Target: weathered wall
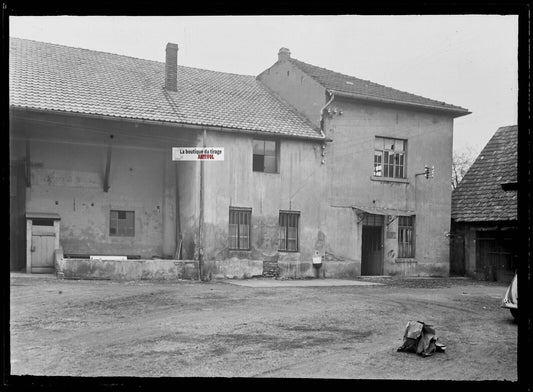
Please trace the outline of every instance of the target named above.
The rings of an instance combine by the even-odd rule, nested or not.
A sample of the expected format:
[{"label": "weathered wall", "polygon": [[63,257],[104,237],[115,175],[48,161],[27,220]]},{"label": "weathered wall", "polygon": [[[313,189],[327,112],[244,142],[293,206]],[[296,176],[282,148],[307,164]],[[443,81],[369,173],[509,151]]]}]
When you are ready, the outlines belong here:
[{"label": "weathered wall", "polygon": [[[194,161],[181,161],[175,163],[178,173],[178,183],[179,203],[180,223],[182,236],[181,259],[198,259],[198,229],[200,205],[199,195],[200,177],[200,162]],[[199,139],[196,139],[193,145],[200,145]]]},{"label": "weathered wall", "polygon": [[[139,255],[143,257],[160,256],[164,255],[163,208],[167,217],[174,217],[174,208],[172,203],[164,199],[172,199],[174,184],[167,176],[166,164],[167,154],[161,151],[127,148],[117,145],[113,146],[109,192],[103,192],[103,181],[107,150],[106,146],[38,141],[32,140],[31,145],[31,186],[26,193],[26,210],[33,212],[57,212],[61,217],[60,241],[65,253],[84,254],[118,254]],[[111,209],[135,211],[135,237],[109,236],[109,215]],[[167,239],[170,243],[165,246],[170,253],[173,249],[174,228],[167,222]]]},{"label": "weathered wall", "polygon": [[258,75],[257,79],[266,85],[270,90],[274,92],[312,122],[315,126],[320,127],[321,108],[326,104],[326,93],[325,88],[287,61],[278,61],[271,67]]},{"label": "weathered wall", "polygon": [[[280,265],[284,263],[297,264],[304,261],[311,262],[315,249],[321,251],[327,241],[327,235],[324,231],[325,219],[325,201],[324,196],[325,166],[321,164],[321,144],[295,140],[281,140],[280,145],[279,173],[252,172],[252,137],[246,136],[235,137],[227,134],[208,132],[206,142],[208,146],[225,147],[225,161],[205,162],[205,259],[233,263],[236,258],[246,262],[250,260],[261,262],[265,259],[275,257]],[[232,251],[228,249],[228,223],[230,206],[252,208],[251,251]],[[278,230],[279,210],[300,210],[299,252],[278,252],[279,234]],[[221,271],[211,271],[215,275]]]},{"label": "weathered wall", "polygon": [[[397,260],[397,238],[387,238],[387,231],[397,232],[397,219],[384,229],[384,273],[396,274],[447,275],[449,266],[449,244],[446,235],[450,230],[451,192],[449,180],[451,167],[453,120],[449,117],[431,113],[410,111],[390,106],[377,106],[337,99],[329,106],[342,111],[343,115],[336,115],[326,120],[326,135],[334,140],[327,148],[328,188],[328,199],[331,206],[335,206],[328,222],[328,231],[337,230],[351,233],[351,238],[344,240],[355,244],[336,248],[342,257],[360,258],[361,225],[353,225],[353,219],[339,219],[337,210],[342,206],[355,205],[387,209],[411,210],[416,212],[416,254],[414,260]],[[407,178],[403,181],[390,181],[373,177],[374,141],[376,136],[407,139]],[[423,172],[426,164],[435,167],[434,179],[414,175]]]},{"label": "weathered wall", "polygon": [[[171,160],[171,147],[196,145],[196,132],[179,128],[134,123],[117,120],[92,119],[74,116],[26,111],[13,113],[11,117],[10,140],[10,160],[26,162],[26,140],[30,140],[31,186],[26,189],[25,210],[29,212],[55,212],[61,216],[61,244],[66,254],[115,254],[138,255],[144,258],[155,257],[176,258],[176,182],[178,176],[182,189],[179,196],[184,206],[182,228],[185,239],[193,239],[197,203],[194,165],[183,164],[178,170],[180,175],[176,176],[177,163]],[[109,236],[109,215],[111,209],[135,211],[135,237]],[[108,193],[103,190],[108,147],[110,140],[113,145],[112,149]]]},{"label": "weathered wall", "polygon": [[59,278],[68,279],[122,280],[198,280],[198,267],[197,262],[181,260],[106,260],[73,259],[57,258],[55,264],[56,274]]}]

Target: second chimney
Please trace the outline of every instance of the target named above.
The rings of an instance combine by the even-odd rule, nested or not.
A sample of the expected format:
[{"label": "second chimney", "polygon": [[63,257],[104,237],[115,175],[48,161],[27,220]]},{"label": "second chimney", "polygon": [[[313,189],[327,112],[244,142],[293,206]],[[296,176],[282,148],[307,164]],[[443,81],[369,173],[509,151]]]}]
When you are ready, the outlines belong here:
[{"label": "second chimney", "polygon": [[166,50],[165,73],[165,89],[172,91],[177,91],[177,65],[178,45],[174,43],[167,43]]},{"label": "second chimney", "polygon": [[278,56],[278,61],[283,62],[288,60],[289,59],[290,59],[291,54],[289,49],[283,47],[279,49]]}]

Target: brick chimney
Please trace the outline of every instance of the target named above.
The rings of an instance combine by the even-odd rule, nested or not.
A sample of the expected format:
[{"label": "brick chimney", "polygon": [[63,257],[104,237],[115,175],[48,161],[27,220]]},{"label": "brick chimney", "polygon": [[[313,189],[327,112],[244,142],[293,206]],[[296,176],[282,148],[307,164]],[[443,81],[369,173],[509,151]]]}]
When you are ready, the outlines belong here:
[{"label": "brick chimney", "polygon": [[167,43],[166,50],[165,73],[165,89],[172,91],[177,91],[177,65],[178,45],[174,43]]},{"label": "brick chimney", "polygon": [[289,58],[290,60],[290,50],[287,48],[280,48],[278,54],[278,61],[283,62],[288,60]]}]

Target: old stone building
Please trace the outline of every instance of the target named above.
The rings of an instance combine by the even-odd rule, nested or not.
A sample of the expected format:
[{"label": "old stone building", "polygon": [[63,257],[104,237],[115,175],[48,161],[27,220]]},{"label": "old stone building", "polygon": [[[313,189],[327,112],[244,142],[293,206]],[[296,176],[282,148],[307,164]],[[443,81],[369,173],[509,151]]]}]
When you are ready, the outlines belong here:
[{"label": "old stone building", "polygon": [[[450,215],[450,177],[453,118],[469,113],[464,109],[319,68],[291,58],[287,50],[281,50],[277,63],[257,77],[211,71],[178,65],[178,46],[167,44],[165,63],[52,44],[13,38],[10,45],[10,131],[11,195],[11,268],[35,272],[56,271],[66,277],[131,278],[228,277],[272,276],[293,277],[353,277],[361,275],[401,274],[444,275],[448,273],[448,238]],[[224,161],[173,161],[172,147],[224,147]],[[435,168],[433,179],[421,176],[428,165]]]}]

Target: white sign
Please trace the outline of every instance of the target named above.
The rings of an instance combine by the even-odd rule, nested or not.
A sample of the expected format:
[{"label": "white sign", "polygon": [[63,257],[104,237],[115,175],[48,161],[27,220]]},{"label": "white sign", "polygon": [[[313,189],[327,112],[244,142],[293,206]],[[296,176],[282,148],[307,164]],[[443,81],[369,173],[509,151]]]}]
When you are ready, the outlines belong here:
[{"label": "white sign", "polygon": [[224,161],[224,147],[172,147],[172,161],[201,161],[203,160],[208,161],[212,160],[215,161]]}]

